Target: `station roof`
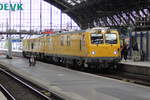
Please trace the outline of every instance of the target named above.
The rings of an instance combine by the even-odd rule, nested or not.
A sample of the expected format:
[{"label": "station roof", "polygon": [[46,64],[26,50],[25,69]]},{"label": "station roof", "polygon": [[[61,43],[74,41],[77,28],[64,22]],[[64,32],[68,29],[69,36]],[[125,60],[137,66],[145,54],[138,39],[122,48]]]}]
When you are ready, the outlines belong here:
[{"label": "station roof", "polygon": [[66,13],[67,14],[83,29],[90,27],[99,26],[122,26],[135,25],[136,23],[136,18],[141,17],[150,16],[150,0],[44,0],[47,2],[57,7],[62,10],[62,12]]}]

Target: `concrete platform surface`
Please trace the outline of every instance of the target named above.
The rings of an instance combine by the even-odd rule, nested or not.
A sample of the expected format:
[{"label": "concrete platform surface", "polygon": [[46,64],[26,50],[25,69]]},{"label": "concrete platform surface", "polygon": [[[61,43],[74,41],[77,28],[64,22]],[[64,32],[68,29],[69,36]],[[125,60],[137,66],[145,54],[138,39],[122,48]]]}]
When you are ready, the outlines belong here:
[{"label": "concrete platform surface", "polygon": [[150,67],[150,62],[146,61],[138,61],[126,60],[127,61],[123,60],[119,63],[131,65],[134,65],[142,67]]},{"label": "concrete platform surface", "polygon": [[7,100],[7,99],[1,91],[0,92],[0,100]]},{"label": "concrete platform surface", "polygon": [[50,90],[51,91],[56,92],[58,95],[63,96],[68,100],[150,100],[150,87],[143,86],[125,82],[113,79],[103,77],[90,74],[81,72],[75,71],[58,66],[44,63],[38,61],[35,67],[29,67],[28,60],[23,58],[19,58],[7,59],[3,57],[0,57],[0,64],[1,64],[7,67],[22,76]]}]

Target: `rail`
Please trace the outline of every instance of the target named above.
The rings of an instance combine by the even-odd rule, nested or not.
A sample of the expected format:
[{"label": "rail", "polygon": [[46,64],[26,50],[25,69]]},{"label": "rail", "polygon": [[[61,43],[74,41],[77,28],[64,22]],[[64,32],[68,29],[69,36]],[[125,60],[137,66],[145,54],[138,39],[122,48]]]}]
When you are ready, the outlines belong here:
[{"label": "rail", "polygon": [[14,96],[1,84],[0,83],[0,88],[2,92],[8,100],[16,100]]},{"label": "rail", "polygon": [[[4,69],[0,68],[0,71],[4,72],[6,74],[17,81],[18,82],[27,87],[31,90],[33,91],[44,98],[46,99],[44,100],[51,100],[51,98],[42,93],[35,88],[24,82],[15,76],[8,72]],[[4,87],[2,88],[5,90],[6,90]],[[11,93],[7,92],[5,92],[9,94]],[[14,98],[11,100],[16,100]],[[2,85],[1,84],[1,86],[2,86]],[[13,97],[13,96],[12,95],[12,97]]]}]

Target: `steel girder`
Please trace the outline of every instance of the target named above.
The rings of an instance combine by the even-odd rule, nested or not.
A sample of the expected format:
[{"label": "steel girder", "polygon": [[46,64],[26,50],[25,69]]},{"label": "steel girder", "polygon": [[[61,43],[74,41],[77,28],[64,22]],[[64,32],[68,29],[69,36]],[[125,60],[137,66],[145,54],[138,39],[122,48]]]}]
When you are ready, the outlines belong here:
[{"label": "steel girder", "polygon": [[[131,24],[134,26],[136,17],[140,17],[142,15],[139,13],[140,9],[145,16],[149,16],[150,6],[150,0],[44,0],[46,1],[57,7],[62,10],[62,12],[66,13],[67,14],[83,29],[85,29],[89,27],[93,27],[98,25],[105,26],[127,26]],[[137,12],[136,13],[136,15],[133,14],[133,11]],[[149,10],[146,12],[143,10],[145,9]],[[114,17],[115,15],[116,17],[116,18]],[[110,21],[107,20],[109,19]],[[100,22],[101,21],[103,22]]]}]

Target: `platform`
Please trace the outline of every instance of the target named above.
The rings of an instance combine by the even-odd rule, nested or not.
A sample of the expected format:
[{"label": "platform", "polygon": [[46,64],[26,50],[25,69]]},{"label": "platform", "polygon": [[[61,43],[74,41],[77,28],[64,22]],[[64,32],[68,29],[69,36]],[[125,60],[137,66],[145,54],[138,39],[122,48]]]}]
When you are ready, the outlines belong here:
[{"label": "platform", "polygon": [[7,100],[7,99],[1,91],[0,92],[0,100]]},{"label": "platform", "polygon": [[113,79],[103,77],[90,74],[81,72],[75,71],[58,66],[44,63],[38,61],[35,67],[29,67],[28,60],[24,58],[19,58],[7,59],[4,57],[0,57],[0,63],[16,73],[33,82],[49,90],[54,92],[60,96],[63,96],[65,99],[70,100],[150,100],[150,87],[148,87],[131,83],[121,81]]},{"label": "platform", "polygon": [[150,75],[150,62],[146,61],[145,62],[143,61],[137,61],[139,62],[135,61],[137,62],[130,60],[126,60],[128,61],[121,61],[119,65],[120,68],[125,72],[136,74],[145,75]]},{"label": "platform", "polygon": [[136,66],[145,67],[150,67],[150,62],[146,61],[138,61],[128,60],[124,61],[126,60],[122,60],[121,63],[124,64]]}]

